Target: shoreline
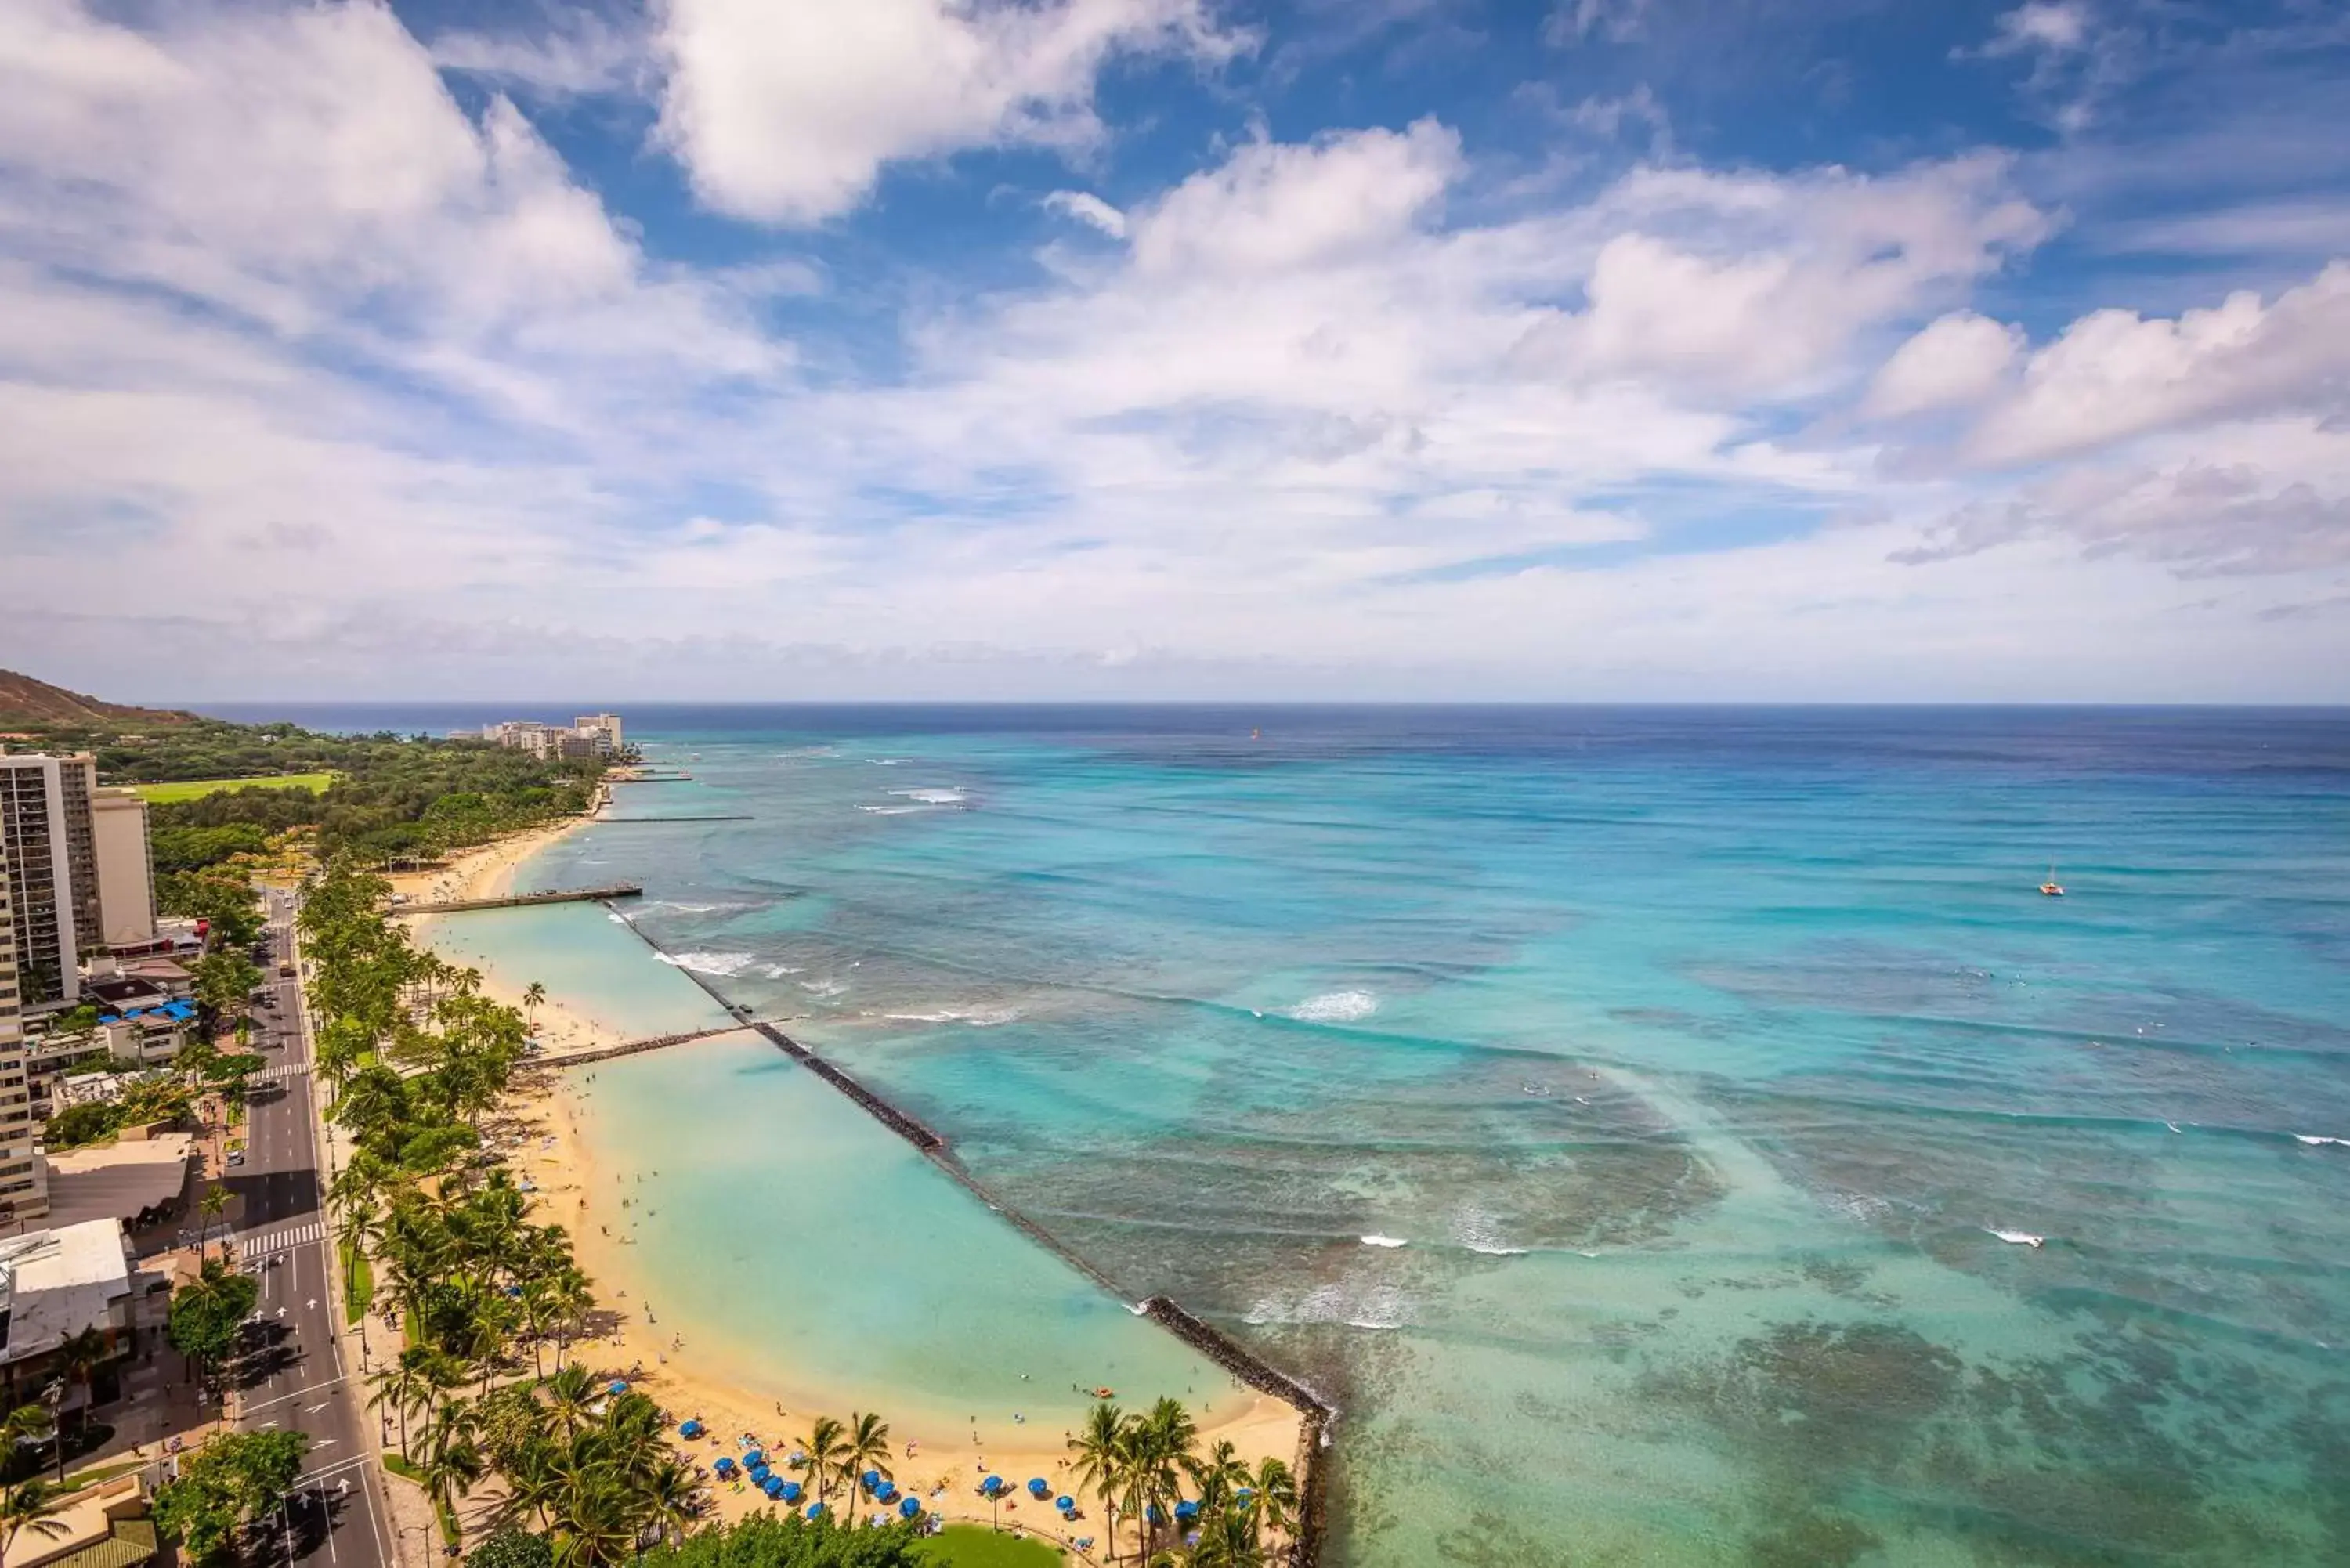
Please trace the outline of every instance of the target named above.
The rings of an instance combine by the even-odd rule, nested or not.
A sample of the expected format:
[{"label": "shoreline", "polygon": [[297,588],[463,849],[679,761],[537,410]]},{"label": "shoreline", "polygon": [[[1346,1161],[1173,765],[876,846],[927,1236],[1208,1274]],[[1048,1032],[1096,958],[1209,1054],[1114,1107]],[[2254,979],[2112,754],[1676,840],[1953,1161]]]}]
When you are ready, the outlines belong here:
[{"label": "shoreline", "polygon": [[[605,1168],[591,1147],[589,1074],[567,1070],[566,1057],[622,1044],[629,1037],[561,996],[550,996],[536,1007],[534,1033],[545,1053],[525,1062],[501,1116],[498,1141],[546,1220],[566,1225],[581,1266],[594,1282],[609,1334],[575,1344],[572,1355],[644,1389],[679,1420],[697,1417],[708,1430],[704,1438],[678,1446],[695,1463],[739,1452],[738,1436],[754,1433],[765,1447],[789,1453],[816,1414],[843,1419],[869,1404],[858,1391],[715,1370],[644,1302],[644,1282],[627,1257],[633,1212],[598,1197]],[[904,1390],[882,1390],[868,1402],[891,1426],[892,1463],[899,1487],[947,1521],[989,1523],[992,1509],[977,1490],[983,1472],[1002,1474],[1009,1488],[1000,1506],[1003,1530],[1043,1538],[1075,1552],[1074,1541],[1091,1537],[1097,1545],[1083,1557],[1098,1561],[1110,1536],[1097,1499],[1079,1495],[1063,1435],[992,1432],[908,1400]],[[512,890],[524,866],[543,849],[599,819],[593,812],[466,852],[437,870],[394,877],[394,889],[417,899],[500,897]],[[1269,1455],[1297,1468],[1311,1428],[1305,1413],[1273,1395],[1243,1386],[1245,1403],[1210,1417],[1196,1409],[1201,1448],[1227,1439],[1252,1463]],[[742,1482],[720,1483],[709,1482],[720,1520],[732,1521],[776,1505]],[[1078,1498],[1080,1518],[1071,1525],[1024,1490],[1034,1475]],[[481,973],[484,994],[520,1009],[523,986],[485,965]],[[463,916],[419,916],[409,922],[421,940],[431,922]],[[1036,1244],[1013,1231],[1005,1244]]]}]

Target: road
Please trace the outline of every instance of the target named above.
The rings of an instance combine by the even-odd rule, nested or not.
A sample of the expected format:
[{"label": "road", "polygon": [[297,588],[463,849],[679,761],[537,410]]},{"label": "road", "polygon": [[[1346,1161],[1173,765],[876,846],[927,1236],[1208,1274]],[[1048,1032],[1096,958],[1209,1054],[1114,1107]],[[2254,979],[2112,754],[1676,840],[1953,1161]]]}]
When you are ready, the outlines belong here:
[{"label": "road", "polygon": [[288,1508],[293,1530],[271,1561],[333,1568],[395,1568],[391,1528],[368,1469],[370,1451],[362,1368],[346,1364],[335,1326],[307,1050],[301,1026],[298,980],[277,975],[277,963],[292,951],[293,895],[274,889],[265,893],[272,958],[265,971],[273,1004],[255,1011],[255,1044],[269,1063],[248,1096],[245,1162],[224,1172],[229,1191],[242,1200],[236,1239],[238,1259],[262,1283],[256,1334],[262,1346],[250,1359],[261,1371],[243,1390],[239,1424],[245,1429],[282,1428],[304,1432],[312,1438],[296,1499]]}]

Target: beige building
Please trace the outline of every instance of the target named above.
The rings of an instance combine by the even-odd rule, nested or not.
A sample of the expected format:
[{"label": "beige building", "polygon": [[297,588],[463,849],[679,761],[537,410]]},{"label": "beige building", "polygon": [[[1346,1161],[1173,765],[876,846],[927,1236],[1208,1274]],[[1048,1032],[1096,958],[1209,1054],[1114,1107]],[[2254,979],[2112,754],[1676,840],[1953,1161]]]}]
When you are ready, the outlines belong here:
[{"label": "beige building", "polygon": [[148,805],[135,791],[103,787],[93,791],[89,798],[95,867],[99,939],[109,948],[151,943],[156,935]]}]

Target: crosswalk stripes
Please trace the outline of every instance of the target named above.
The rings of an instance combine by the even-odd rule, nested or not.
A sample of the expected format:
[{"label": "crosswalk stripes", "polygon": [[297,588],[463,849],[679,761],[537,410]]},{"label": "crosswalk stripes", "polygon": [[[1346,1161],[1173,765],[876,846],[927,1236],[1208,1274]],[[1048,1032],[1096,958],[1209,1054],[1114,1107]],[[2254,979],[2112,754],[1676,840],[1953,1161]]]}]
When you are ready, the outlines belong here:
[{"label": "crosswalk stripes", "polygon": [[271,1066],[255,1072],[251,1075],[250,1082],[280,1082],[296,1076],[307,1075],[309,1071],[309,1064],[306,1063],[292,1063]]},{"label": "crosswalk stripes", "polygon": [[276,1228],[267,1228],[234,1234],[230,1239],[240,1253],[246,1255],[315,1243],[324,1240],[324,1222],[315,1218]]}]

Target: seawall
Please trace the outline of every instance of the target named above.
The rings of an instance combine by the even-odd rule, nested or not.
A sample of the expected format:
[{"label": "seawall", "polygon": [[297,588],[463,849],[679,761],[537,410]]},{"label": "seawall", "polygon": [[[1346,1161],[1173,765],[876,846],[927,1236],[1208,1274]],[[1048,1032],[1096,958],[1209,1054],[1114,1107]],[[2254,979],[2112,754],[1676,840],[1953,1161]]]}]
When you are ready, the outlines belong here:
[{"label": "seawall", "polygon": [[[1316,1568],[1326,1527],[1328,1473],[1336,1409],[1300,1381],[1281,1371],[1166,1296],[1151,1296],[1137,1309],[1247,1386],[1288,1403],[1302,1417],[1295,1467],[1300,1511],[1288,1556],[1293,1568]],[[771,1023],[747,1019],[738,1027],[758,1033],[847,1096],[893,1132],[907,1139],[948,1176],[1019,1231],[1120,1302],[1131,1299],[1108,1276],[1036,1222],[993,1193],[954,1158],[942,1136]],[[683,965],[674,965],[731,1015],[743,1011],[703,975]],[[671,957],[660,943],[629,921],[621,922],[658,955]],[[609,1054],[653,1048],[653,1043],[639,1043]]]}]

